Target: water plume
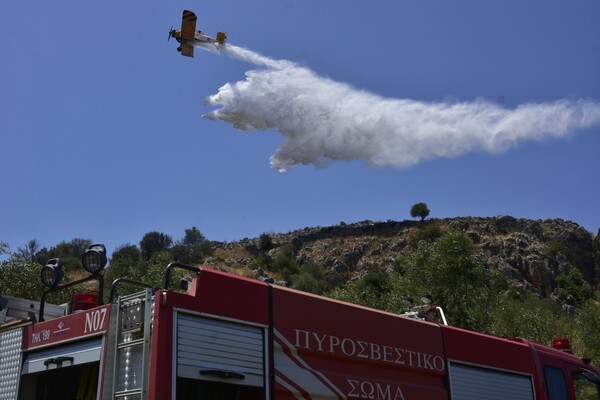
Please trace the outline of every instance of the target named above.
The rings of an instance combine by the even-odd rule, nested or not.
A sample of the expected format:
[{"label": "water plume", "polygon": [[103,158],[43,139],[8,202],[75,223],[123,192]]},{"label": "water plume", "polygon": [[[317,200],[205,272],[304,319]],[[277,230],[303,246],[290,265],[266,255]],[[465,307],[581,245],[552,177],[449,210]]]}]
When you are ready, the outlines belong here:
[{"label": "water plume", "polygon": [[246,72],[244,80],[223,85],[217,93],[207,98],[204,103],[218,108],[203,117],[226,122],[241,131],[261,131],[275,129],[285,138],[270,159],[271,166],[282,172],[300,164],[326,165],[333,161],[362,159],[369,165],[407,167],[428,159],[456,157],[471,151],[501,152],[524,141],[568,136],[577,130],[600,124],[600,103],[589,100],[561,100],[545,103],[529,103],[510,109],[485,100],[465,102],[427,102],[398,98],[386,98],[319,75],[307,68],[286,60],[274,60],[247,49],[230,45],[217,47],[219,52],[249,63],[257,67]]}]

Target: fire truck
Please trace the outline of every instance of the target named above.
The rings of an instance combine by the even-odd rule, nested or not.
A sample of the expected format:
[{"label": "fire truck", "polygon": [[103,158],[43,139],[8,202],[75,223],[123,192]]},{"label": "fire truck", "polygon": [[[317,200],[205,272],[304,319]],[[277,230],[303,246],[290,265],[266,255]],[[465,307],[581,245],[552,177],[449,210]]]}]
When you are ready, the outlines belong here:
[{"label": "fire truck", "polygon": [[[107,262],[104,246],[92,244],[83,257],[83,264],[91,276],[66,284],[59,284],[62,275],[59,260],[51,260],[42,270],[42,280],[49,286],[39,302],[0,296],[0,399],[39,400],[46,399],[105,400],[109,399],[150,400],[216,399],[237,400],[347,399],[352,400],[460,400],[479,399],[552,400],[599,399],[600,376],[590,360],[572,355],[567,341],[558,339],[552,347],[518,339],[504,339],[461,329],[426,319],[403,316],[358,306],[207,268],[171,263],[164,269],[163,288],[154,288],[141,282],[119,278],[111,286],[107,304],[103,304],[103,269]],[[70,308],[47,304],[45,298],[50,293],[84,281],[97,280],[97,293],[75,295]],[[182,290],[168,290],[174,269],[183,269],[194,277]],[[141,286],[139,293],[115,296],[122,283]]]}]

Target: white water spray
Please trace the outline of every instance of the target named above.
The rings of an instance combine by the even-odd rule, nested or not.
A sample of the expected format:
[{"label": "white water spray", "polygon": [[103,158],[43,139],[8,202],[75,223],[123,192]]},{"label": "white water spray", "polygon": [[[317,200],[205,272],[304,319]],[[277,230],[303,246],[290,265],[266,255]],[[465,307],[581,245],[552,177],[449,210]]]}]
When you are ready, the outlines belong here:
[{"label": "white water spray", "polygon": [[483,100],[457,103],[432,103],[403,99],[385,98],[318,75],[306,68],[285,60],[274,60],[246,49],[231,45],[219,46],[218,51],[260,67],[246,72],[246,80],[226,84],[214,95],[205,100],[206,104],[221,107],[203,116],[210,119],[224,121],[243,131],[277,129],[286,139],[278,148],[270,160],[272,167],[282,172],[300,163],[322,166],[334,160],[362,159],[370,165],[406,167],[424,160],[440,157],[455,157],[471,151],[484,150],[493,153],[501,152],[522,141],[567,136],[576,130],[600,124],[600,103],[586,100],[561,100],[549,103],[528,103],[511,110]]}]

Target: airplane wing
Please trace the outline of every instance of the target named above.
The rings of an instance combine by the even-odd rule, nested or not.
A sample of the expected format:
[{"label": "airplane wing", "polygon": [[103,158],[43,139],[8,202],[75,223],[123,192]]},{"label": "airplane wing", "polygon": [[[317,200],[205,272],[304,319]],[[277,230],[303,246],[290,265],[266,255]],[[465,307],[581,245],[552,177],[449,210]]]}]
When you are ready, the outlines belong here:
[{"label": "airplane wing", "polygon": [[[182,42],[186,40],[193,40],[196,32],[196,24],[197,18],[194,12],[188,10],[184,10],[182,17],[182,23],[181,36]],[[183,53],[183,47],[182,45],[182,55]]]},{"label": "airplane wing", "polygon": [[180,47],[181,49],[181,55],[189,57],[194,57],[194,47],[190,44],[186,42],[182,42]]}]

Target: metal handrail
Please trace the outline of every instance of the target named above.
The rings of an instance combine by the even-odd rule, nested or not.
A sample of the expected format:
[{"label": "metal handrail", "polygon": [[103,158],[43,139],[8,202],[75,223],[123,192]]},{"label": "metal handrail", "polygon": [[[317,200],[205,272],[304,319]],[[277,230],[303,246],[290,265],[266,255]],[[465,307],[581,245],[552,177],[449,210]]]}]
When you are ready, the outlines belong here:
[{"label": "metal handrail", "polygon": [[157,289],[151,285],[143,282],[122,277],[116,279],[112,282],[110,291],[109,292],[109,298],[108,303],[112,303],[113,298],[116,291],[117,286],[122,283],[130,284],[132,285],[150,288],[155,292]]},{"label": "metal handrail", "polygon": [[170,273],[173,268],[179,268],[187,270],[192,272],[199,273],[200,269],[196,267],[191,266],[177,262],[171,262],[166,268],[164,271],[163,278],[164,276],[163,284],[163,288],[168,290],[170,278]]}]

